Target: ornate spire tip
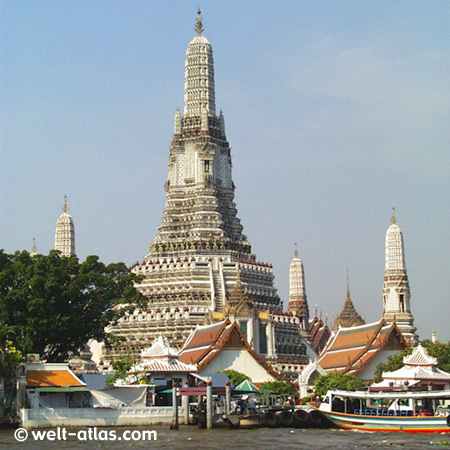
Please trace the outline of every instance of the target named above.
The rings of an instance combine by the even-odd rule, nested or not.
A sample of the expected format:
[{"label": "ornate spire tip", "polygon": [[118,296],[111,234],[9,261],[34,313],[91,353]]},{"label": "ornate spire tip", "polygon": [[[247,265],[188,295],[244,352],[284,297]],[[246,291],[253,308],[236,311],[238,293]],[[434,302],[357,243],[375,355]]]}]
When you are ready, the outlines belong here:
[{"label": "ornate spire tip", "polygon": [[396,216],[395,207],[393,207],[392,218],[392,223],[395,224],[396,224]]},{"label": "ornate spire tip", "polygon": [[198,36],[199,34],[199,37],[204,30],[203,23],[202,25],[201,11],[199,7],[197,13],[198,15],[196,20],[196,24],[194,28],[194,29],[197,33]]},{"label": "ornate spire tip", "polygon": [[69,209],[67,201],[67,195],[64,196],[65,201],[62,210],[63,208],[63,212],[67,213]]}]

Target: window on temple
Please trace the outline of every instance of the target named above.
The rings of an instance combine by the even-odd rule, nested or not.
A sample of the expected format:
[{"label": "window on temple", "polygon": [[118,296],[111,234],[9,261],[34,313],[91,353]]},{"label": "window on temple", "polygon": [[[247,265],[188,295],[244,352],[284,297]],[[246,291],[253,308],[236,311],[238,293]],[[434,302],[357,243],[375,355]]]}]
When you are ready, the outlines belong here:
[{"label": "window on temple", "polygon": [[400,311],[403,312],[405,311],[404,296],[404,294],[400,294],[399,298],[400,300]]},{"label": "window on temple", "polygon": [[241,330],[244,334],[247,339],[248,339],[247,331],[247,327],[248,323],[247,321],[239,321],[239,326]]},{"label": "window on temple", "polygon": [[260,323],[259,326],[259,352],[263,354],[267,354],[267,336],[266,331],[267,325],[265,324]]}]

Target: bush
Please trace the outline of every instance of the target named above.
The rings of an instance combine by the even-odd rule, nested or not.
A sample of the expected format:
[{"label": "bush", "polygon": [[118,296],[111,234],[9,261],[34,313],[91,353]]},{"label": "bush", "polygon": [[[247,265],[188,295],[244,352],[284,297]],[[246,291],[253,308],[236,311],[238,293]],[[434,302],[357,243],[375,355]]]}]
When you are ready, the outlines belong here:
[{"label": "bush", "polygon": [[234,387],[238,386],[241,383],[246,380],[251,381],[251,378],[243,373],[230,369],[226,369],[228,370],[222,370],[215,372],[218,373],[225,373]]},{"label": "bush", "polygon": [[315,382],[314,386],[316,394],[322,396],[326,394],[328,390],[333,389],[344,389],[351,390],[363,388],[365,386],[364,383],[354,376],[335,372],[320,376]]}]

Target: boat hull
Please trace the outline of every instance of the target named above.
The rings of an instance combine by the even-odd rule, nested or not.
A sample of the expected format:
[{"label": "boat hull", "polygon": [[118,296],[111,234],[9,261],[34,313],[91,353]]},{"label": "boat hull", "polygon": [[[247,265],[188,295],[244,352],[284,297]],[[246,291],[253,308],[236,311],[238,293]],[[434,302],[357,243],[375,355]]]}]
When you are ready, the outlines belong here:
[{"label": "boat hull", "polygon": [[313,406],[312,407],[318,411],[337,427],[343,429],[349,429],[367,431],[394,432],[423,433],[450,433],[449,419],[444,416],[419,416],[415,417],[365,416],[325,411]]}]

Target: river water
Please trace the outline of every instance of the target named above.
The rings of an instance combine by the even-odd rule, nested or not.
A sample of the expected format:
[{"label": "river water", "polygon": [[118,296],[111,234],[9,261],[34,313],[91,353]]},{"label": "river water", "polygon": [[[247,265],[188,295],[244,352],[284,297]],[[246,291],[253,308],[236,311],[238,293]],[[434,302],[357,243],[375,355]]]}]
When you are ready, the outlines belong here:
[{"label": "river water", "polygon": [[[438,442],[442,445],[444,440],[450,442],[450,434],[421,434],[384,433],[346,431],[334,429],[297,429],[281,428],[273,429],[265,428],[246,430],[215,429],[210,431],[201,430],[194,426],[181,426],[179,430],[173,431],[165,427],[152,427],[157,434],[157,440],[119,441],[107,441],[99,438],[106,438],[106,433],[114,430],[117,437],[122,436],[125,430],[130,430],[135,436],[149,428],[96,428],[96,436],[91,434],[92,439],[97,436],[97,440],[90,440],[86,429],[66,428],[74,434],[65,440],[35,440],[28,429],[28,438],[23,442],[17,442],[14,436],[14,430],[6,429],[0,430],[0,450],[8,448],[43,449],[60,448],[81,450],[85,448],[106,449],[135,449],[144,448],[196,450],[205,449],[219,450],[226,449],[278,449],[276,450],[307,448],[312,449],[360,449],[364,448],[383,449],[404,448],[402,449],[450,448],[437,446]],[[74,435],[81,431],[80,440]]]}]

